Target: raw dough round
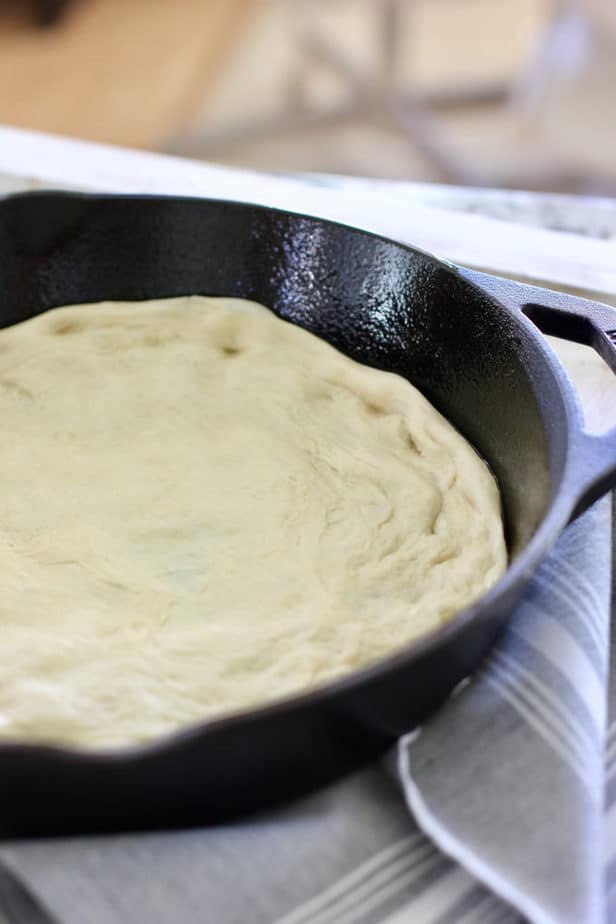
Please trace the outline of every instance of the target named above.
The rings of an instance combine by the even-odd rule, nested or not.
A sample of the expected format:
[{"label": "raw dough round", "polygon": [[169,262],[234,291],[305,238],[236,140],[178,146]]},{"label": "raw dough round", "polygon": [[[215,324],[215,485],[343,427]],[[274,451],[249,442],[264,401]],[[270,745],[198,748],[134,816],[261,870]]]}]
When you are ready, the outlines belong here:
[{"label": "raw dough round", "polygon": [[197,297],[59,308],[0,332],[0,418],[2,422],[0,543],[2,664],[0,679],[0,735],[94,747],[141,742],[217,713],[246,707],[318,684],[382,656],[440,624],[484,592],[503,572],[506,562],[498,489],[487,467],[457,431],[404,379],[356,364],[319,339],[249,301]]}]

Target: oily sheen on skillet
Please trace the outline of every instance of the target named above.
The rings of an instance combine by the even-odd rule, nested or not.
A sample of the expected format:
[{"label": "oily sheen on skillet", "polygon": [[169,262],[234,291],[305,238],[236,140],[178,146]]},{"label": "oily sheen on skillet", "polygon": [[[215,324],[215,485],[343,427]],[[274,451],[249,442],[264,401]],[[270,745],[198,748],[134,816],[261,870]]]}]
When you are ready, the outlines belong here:
[{"label": "oily sheen on skillet", "polygon": [[532,574],[568,522],[616,483],[616,432],[599,437],[585,434],[576,398],[560,364],[539,330],[594,346],[616,372],[616,313],[605,306],[458,268],[412,248],[335,223],[252,205],[189,198],[36,193],[14,196],[0,202],[0,324],[5,327],[61,304],[158,298],[195,293],[244,297],[266,304],[277,314],[314,332],[356,360],[406,376],[452,422],[490,464],[501,489],[510,561],[506,574],[486,595],[443,627],[373,665],[313,691],[189,728],[148,745],[100,752],[8,742],[0,744],[0,769],[3,785],[0,829],[5,836],[151,828],[214,822],[298,796],[378,756],[401,734],[426,718],[482,659]]}]

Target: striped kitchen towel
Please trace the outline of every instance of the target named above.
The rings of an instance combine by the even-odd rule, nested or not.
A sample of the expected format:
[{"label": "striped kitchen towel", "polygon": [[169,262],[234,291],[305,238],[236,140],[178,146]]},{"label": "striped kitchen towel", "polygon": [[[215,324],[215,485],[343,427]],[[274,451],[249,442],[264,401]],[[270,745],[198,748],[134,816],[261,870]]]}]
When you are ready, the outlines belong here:
[{"label": "striped kitchen towel", "polygon": [[240,823],[203,830],[3,844],[0,858],[26,894],[18,894],[0,878],[0,919],[13,923],[58,921],[64,924],[185,924],[382,924],[512,924],[528,919],[536,924],[603,924],[616,921],[616,662],[611,674],[612,723],[606,738],[610,573],[610,500],[605,498],[567,530],[532,582],[496,649],[476,676],[461,688],[420,732],[407,737],[384,763],[374,766],[293,805]]}]

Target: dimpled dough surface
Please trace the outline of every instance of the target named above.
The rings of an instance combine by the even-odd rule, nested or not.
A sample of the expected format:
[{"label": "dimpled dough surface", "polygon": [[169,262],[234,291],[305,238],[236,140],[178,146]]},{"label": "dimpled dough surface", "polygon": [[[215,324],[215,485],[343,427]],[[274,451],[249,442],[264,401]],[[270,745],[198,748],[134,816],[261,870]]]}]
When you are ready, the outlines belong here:
[{"label": "dimpled dough surface", "polygon": [[506,568],[498,489],[486,466],[461,436],[402,378],[358,365],[309,333],[280,320],[255,302],[198,297],[60,308],[0,332],[0,418],[2,422],[0,547],[2,663],[0,677],[0,733],[5,737],[98,746],[144,741],[215,713],[249,706],[320,683],[378,658],[443,622],[487,589]]}]

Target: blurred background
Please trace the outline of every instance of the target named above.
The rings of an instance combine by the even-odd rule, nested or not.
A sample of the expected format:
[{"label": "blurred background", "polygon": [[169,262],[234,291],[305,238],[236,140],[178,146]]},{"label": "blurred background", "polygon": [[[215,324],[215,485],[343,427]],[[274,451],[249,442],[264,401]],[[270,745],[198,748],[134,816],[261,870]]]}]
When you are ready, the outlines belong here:
[{"label": "blurred background", "polygon": [[272,171],[306,171],[568,192],[616,194],[616,0],[173,0],[0,0],[0,123]]}]

